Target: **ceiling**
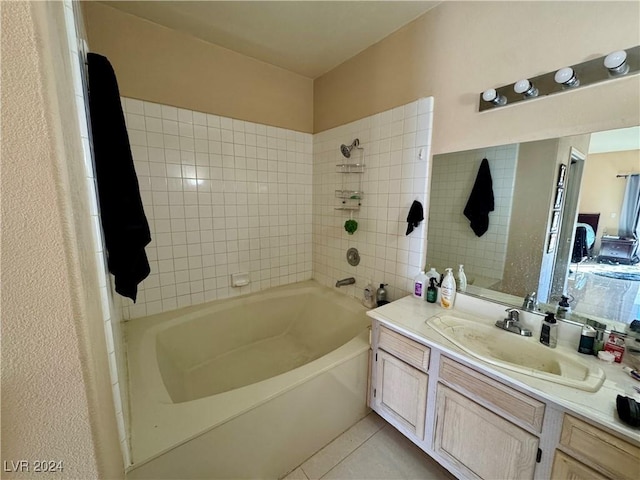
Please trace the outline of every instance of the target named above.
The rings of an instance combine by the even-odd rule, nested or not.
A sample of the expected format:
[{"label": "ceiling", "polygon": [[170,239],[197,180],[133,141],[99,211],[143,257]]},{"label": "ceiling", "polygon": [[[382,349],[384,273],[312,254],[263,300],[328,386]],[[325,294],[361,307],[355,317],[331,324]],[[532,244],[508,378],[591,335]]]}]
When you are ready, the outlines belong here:
[{"label": "ceiling", "polygon": [[604,153],[620,151],[640,150],[640,126],[632,127],[595,133],[591,134],[589,149],[589,153]]},{"label": "ceiling", "polygon": [[405,25],[440,3],[435,1],[106,1],[101,3],[178,31],[186,33],[206,41],[310,78],[315,78],[327,72]]}]

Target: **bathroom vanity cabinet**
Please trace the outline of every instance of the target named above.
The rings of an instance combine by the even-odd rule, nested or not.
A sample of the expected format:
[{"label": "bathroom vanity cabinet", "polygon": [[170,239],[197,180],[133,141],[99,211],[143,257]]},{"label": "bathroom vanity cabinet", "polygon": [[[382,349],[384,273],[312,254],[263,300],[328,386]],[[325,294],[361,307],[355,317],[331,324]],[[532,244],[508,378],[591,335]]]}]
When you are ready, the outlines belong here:
[{"label": "bathroom vanity cabinet", "polygon": [[598,479],[640,478],[640,449],[635,445],[607,431],[606,427],[587,422],[571,411],[467,363],[463,356],[453,355],[435,343],[394,330],[394,325],[374,319],[372,341],[371,408],[459,478],[488,479],[502,478],[509,479],[585,478]]},{"label": "bathroom vanity cabinet", "polygon": [[397,425],[401,425],[406,435],[414,440],[420,441],[424,439],[425,420],[428,384],[428,377],[426,373],[429,363],[430,349],[381,325],[378,331],[378,349],[374,354],[374,362],[376,370],[374,388],[372,396],[374,409],[384,417],[394,419]]}]

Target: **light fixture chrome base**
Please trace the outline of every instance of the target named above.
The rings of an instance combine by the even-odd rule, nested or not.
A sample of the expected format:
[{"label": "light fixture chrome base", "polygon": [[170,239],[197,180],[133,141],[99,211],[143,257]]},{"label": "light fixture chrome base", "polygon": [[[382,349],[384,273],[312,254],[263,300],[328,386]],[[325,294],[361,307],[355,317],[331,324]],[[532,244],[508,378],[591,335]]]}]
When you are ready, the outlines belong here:
[{"label": "light fixture chrome base", "polygon": [[483,100],[482,96],[484,92],[479,95],[479,111],[494,110],[520,102],[525,101],[529,102],[539,98],[559,93],[577,90],[583,87],[603,82],[627,77],[640,73],[640,45],[625,50],[627,56],[624,64],[611,70],[604,66],[604,56],[575,65],[569,66],[574,70],[576,81],[580,83],[569,88],[565,85],[557,83],[554,79],[556,72],[552,72],[528,79],[538,91],[538,96],[525,96],[514,91],[515,83],[499,87],[495,89],[497,96],[506,97],[506,104],[502,105]]}]

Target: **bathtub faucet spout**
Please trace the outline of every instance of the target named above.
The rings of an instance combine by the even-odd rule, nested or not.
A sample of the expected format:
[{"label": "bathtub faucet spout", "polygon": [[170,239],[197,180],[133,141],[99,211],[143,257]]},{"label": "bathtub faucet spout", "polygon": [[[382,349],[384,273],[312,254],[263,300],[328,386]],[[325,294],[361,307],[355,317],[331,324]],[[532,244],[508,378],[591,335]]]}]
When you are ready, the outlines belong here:
[{"label": "bathtub faucet spout", "polygon": [[338,287],[355,284],[356,282],[355,278],[351,277],[343,279],[337,281],[335,286]]}]

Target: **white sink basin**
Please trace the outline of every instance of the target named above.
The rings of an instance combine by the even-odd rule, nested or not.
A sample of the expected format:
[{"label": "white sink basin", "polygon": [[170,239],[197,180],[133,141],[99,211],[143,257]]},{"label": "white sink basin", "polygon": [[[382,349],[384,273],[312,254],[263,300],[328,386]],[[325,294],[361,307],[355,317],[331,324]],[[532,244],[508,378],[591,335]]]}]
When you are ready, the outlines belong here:
[{"label": "white sink basin", "polygon": [[471,355],[491,364],[527,375],[591,392],[598,390],[606,378],[604,371],[596,366],[590,366],[571,354],[552,349],[539,343],[536,337],[525,337],[502,330],[490,324],[461,318],[451,315],[436,315],[425,322],[454,344]]}]

